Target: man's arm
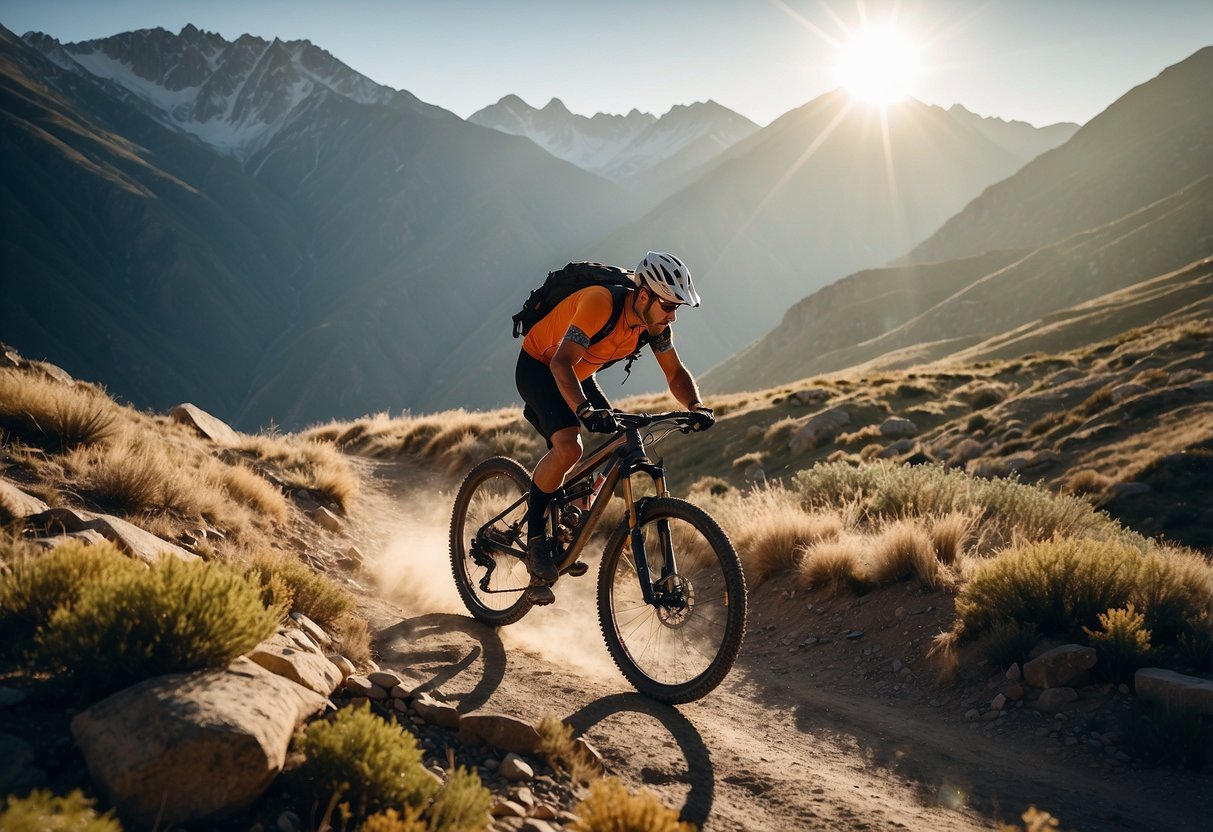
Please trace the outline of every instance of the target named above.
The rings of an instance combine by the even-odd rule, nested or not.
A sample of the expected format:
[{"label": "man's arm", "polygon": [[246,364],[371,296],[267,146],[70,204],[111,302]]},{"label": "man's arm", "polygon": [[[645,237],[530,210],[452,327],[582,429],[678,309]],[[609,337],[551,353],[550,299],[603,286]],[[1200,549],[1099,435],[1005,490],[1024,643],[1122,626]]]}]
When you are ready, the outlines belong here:
[{"label": "man's arm", "polygon": [[[689,410],[693,405],[702,404],[697,385],[693,377],[681,361],[669,337],[658,337],[652,344],[654,355],[666,378],[670,391],[679,402]],[[668,336],[669,329],[662,336]]]},{"label": "man's arm", "polygon": [[605,287],[592,287],[581,291],[578,296],[576,309],[569,326],[550,363],[550,368],[562,397],[575,413],[586,398],[573,367],[583,358],[590,345],[590,333],[596,332],[605,325],[611,313],[613,300],[610,290]]}]

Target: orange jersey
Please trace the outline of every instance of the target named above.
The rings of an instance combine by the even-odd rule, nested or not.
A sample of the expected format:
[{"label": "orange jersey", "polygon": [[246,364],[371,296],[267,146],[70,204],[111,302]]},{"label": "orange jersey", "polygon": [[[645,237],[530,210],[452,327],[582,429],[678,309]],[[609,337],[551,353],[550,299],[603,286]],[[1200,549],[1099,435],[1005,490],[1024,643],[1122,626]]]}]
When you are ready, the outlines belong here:
[{"label": "orange jersey", "polygon": [[[523,341],[522,349],[545,365],[549,365],[570,326],[576,326],[591,339],[609,320],[613,306],[611,290],[603,286],[591,286],[574,293],[562,301],[547,315],[534,325]],[[573,367],[578,381],[583,381],[607,363],[629,356],[636,348],[638,339],[645,329],[643,325],[628,326],[626,311],[621,314],[615,327],[600,341],[588,347],[583,357]]]}]

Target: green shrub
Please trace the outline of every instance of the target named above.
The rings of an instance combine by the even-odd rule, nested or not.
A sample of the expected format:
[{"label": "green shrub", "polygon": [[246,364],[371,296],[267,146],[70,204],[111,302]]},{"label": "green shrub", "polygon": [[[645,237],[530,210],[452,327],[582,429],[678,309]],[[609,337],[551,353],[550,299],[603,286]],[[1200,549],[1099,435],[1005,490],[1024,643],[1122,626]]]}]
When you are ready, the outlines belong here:
[{"label": "green shrub", "polygon": [[1129,680],[1137,669],[1146,665],[1151,652],[1150,631],[1145,628],[1145,617],[1136,610],[1131,602],[1126,608],[1111,609],[1099,615],[1100,629],[1082,628],[1099,655],[1101,668],[1105,670],[1114,678],[1120,680]]},{"label": "green shrub", "polygon": [[45,790],[37,790],[22,798],[11,796],[6,800],[0,813],[0,832],[122,832],[122,827],[110,812],[100,816],[94,809],[92,800],[84,797],[80,791],[76,790],[63,797],[56,796]]},{"label": "green shrub", "polygon": [[138,574],[146,569],[143,565],[119,552],[112,544],[89,545],[79,541],[70,541],[47,553],[25,554],[9,559],[9,569],[0,573],[0,642],[10,649],[14,658],[30,645],[35,632],[49,621],[58,608],[75,606],[84,586],[95,580],[114,580],[120,575]]},{"label": "green shrub", "polygon": [[261,587],[263,600],[267,606],[276,604],[288,612],[298,612],[325,626],[331,626],[354,606],[354,597],[325,576],[316,572],[296,558],[277,552],[262,551],[255,554],[247,569],[248,578]]},{"label": "green shrub", "polygon": [[368,816],[359,828],[359,832],[429,832],[428,825],[422,816],[420,810],[415,807],[406,807],[402,813],[390,808]]},{"label": "green shrub", "polygon": [[694,832],[694,825],[679,820],[677,812],[663,805],[653,792],[643,790],[638,793],[632,793],[616,778],[605,778],[595,782],[590,789],[590,793],[574,810],[579,819],[570,827],[577,832]]},{"label": "green shrub", "polygon": [[1121,732],[1129,755],[1147,765],[1178,765],[1195,769],[1203,767],[1210,757],[1210,746],[1213,741],[1213,724],[1210,717],[1191,711],[1174,709],[1160,702],[1135,700],[1123,716],[1121,722]]},{"label": "green shrub", "polygon": [[341,800],[348,801],[357,817],[362,817],[392,807],[426,807],[440,787],[422,765],[422,756],[413,735],[373,714],[368,707],[340,709],[332,720],[318,720],[308,725],[298,745],[307,758],[295,775],[305,782],[307,792],[318,796],[339,795]]},{"label": "green shrub", "polygon": [[1088,540],[1058,539],[1004,552],[999,557],[980,566],[957,595],[956,606],[960,633],[967,638],[988,632],[998,623],[1035,624],[1044,635],[1068,635],[1076,628],[1095,624],[1098,615],[1108,609],[1126,605],[1132,598],[1141,554],[1134,547]]},{"label": "green shrub", "polygon": [[221,565],[166,558],[151,568],[134,572],[119,570],[99,574],[82,584],[76,604],[59,606],[36,636],[33,660],[39,666],[66,674],[83,693],[105,694],[153,676],[223,666],[273,634],[279,615],[264,608],[256,588],[241,575]]},{"label": "green shrub", "polygon": [[488,819],[488,812],[492,803],[492,795],[482,786],[478,773],[459,766],[450,774],[425,813],[429,820],[428,832],[468,832],[485,829]]},{"label": "green shrub", "polygon": [[1032,541],[1048,540],[1057,535],[1074,536],[1127,537],[1123,529],[1079,497],[1054,494],[1043,488],[1023,484],[1014,479],[981,479],[937,465],[897,465],[886,462],[871,462],[855,466],[840,462],[820,463],[795,475],[794,483],[808,507],[855,505],[867,521],[964,513],[973,518],[974,525],[982,529],[983,538],[991,548],[1012,539]]}]

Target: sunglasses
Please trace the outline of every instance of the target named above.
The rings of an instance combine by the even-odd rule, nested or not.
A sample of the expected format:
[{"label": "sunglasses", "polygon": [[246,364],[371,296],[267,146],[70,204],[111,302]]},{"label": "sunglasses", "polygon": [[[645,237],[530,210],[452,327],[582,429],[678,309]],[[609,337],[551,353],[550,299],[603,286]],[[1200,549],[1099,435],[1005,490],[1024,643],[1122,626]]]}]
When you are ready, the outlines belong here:
[{"label": "sunglasses", "polygon": [[673,302],[662,301],[658,300],[657,302],[664,312],[668,313],[672,313],[676,311],[680,304]]}]

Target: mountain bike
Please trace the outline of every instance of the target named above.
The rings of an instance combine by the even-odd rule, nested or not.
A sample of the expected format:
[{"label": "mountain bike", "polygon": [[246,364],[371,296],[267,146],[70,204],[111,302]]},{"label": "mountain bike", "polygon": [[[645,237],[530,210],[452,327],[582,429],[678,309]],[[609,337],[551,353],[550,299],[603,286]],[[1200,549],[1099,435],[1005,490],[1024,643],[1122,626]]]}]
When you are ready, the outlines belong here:
[{"label": "mountain bike", "polygon": [[[738,555],[717,522],[695,504],[667,495],[664,468],[648,458],[645,448],[676,430],[689,431],[691,413],[678,411],[650,415],[615,412],[622,430],[582,458],[553,499],[547,520],[557,547],[556,559],[560,575],[583,575],[587,568],[577,559],[601,520],[617,488],[621,488],[625,517],[608,535],[596,582],[598,615],[605,644],[620,671],[638,691],[656,700],[677,705],[700,698],[715,688],[729,672],[740,650],[746,622],[746,587]],[[520,463],[507,457],[492,457],[475,466],[463,481],[455,500],[450,532],[450,553],[454,580],[464,603],[475,619],[499,627],[517,622],[533,607],[527,593],[531,580],[526,563],[526,519],[530,474]],[[637,496],[649,477],[657,496]]]}]

